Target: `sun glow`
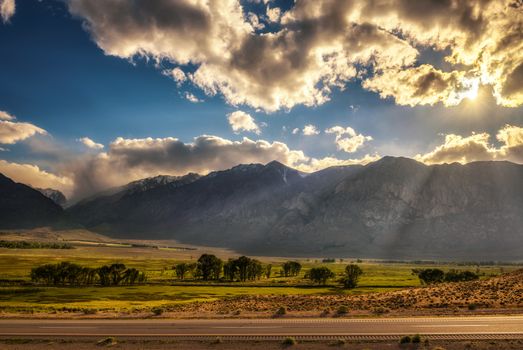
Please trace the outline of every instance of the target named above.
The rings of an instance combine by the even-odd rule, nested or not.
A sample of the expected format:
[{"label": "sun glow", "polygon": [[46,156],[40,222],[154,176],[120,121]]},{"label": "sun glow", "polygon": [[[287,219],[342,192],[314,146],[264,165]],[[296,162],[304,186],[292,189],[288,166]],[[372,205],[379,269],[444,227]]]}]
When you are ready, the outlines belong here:
[{"label": "sun glow", "polygon": [[464,88],[464,90],[460,93],[462,98],[471,100],[475,100],[477,98],[479,90],[480,83],[480,79],[478,78],[474,78],[470,79],[466,78],[462,81]]}]

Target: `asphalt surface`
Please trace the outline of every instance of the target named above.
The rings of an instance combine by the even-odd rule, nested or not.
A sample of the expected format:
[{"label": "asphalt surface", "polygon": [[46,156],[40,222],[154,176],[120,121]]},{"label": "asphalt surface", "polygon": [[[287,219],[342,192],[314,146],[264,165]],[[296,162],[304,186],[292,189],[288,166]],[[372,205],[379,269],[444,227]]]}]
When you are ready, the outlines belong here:
[{"label": "asphalt surface", "polygon": [[523,316],[493,316],[489,317],[445,317],[423,318],[383,318],[361,319],[335,318],[300,319],[283,318],[275,319],[235,319],[189,320],[150,319],[140,320],[48,320],[8,319],[0,320],[0,336],[48,336],[81,337],[94,336],[99,337],[108,336],[131,337],[222,337],[257,337],[286,336],[309,337],[317,336],[324,337],[393,337],[410,334],[454,337],[479,338],[497,337],[523,338]]}]

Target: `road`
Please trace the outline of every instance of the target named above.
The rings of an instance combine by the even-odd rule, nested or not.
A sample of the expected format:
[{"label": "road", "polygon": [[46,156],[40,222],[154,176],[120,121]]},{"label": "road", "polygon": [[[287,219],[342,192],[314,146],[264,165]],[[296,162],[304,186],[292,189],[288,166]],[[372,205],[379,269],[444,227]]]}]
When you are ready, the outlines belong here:
[{"label": "road", "polygon": [[0,320],[0,336],[7,336],[100,337],[107,336],[130,337],[183,337],[187,338],[200,337],[252,337],[257,338],[291,336],[304,338],[327,337],[389,338],[410,334],[419,334],[437,338],[516,338],[523,339],[523,316],[485,316],[481,317],[445,317],[423,318],[383,318],[361,319],[335,318],[300,319],[283,318],[277,319],[235,319],[189,320],[150,319],[140,320],[98,320],[94,319],[76,320],[29,320],[25,319],[13,320]]}]

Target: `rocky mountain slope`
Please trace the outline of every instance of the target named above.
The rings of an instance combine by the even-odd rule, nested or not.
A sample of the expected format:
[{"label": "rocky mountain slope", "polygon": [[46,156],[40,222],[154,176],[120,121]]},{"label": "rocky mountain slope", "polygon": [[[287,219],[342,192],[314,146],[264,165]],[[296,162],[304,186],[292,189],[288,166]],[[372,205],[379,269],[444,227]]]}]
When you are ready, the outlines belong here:
[{"label": "rocky mountain slope", "polygon": [[43,189],[44,188],[35,188],[35,189],[54,202],[60,206],[64,208],[67,203],[67,200],[64,194],[61,192],[57,190],[51,188],[47,188]]},{"label": "rocky mountain slope", "polygon": [[63,210],[61,207],[38,191],[28,186],[15,182],[1,174],[0,175],[0,229],[25,228],[30,228],[42,226],[64,225],[67,221]]},{"label": "rocky mountain slope", "polygon": [[384,258],[433,258],[495,260],[521,259],[523,243],[523,166],[507,162],[478,162],[465,165],[456,164],[427,166],[410,159],[386,157],[366,166],[353,166],[330,168],[311,174],[304,174],[278,163],[241,165],[225,171],[218,171],[202,177],[192,174],[163,181],[143,180],[139,184],[153,182],[153,186],[142,185],[126,187],[82,201],[68,210],[70,215],[89,229],[115,236],[142,238],[173,238],[183,242],[231,247],[248,253],[278,255],[325,256],[354,256]]}]

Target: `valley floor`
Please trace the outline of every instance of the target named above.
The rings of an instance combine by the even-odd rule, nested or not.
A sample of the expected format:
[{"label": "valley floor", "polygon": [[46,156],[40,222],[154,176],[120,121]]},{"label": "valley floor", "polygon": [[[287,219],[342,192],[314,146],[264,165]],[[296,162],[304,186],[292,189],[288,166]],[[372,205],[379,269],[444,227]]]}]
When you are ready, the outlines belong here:
[{"label": "valley floor", "polygon": [[[0,233],[0,239],[12,240],[65,242],[72,245],[74,249],[16,249],[0,248],[0,317],[91,318],[204,318],[273,317],[278,310],[284,310],[285,317],[317,317],[421,315],[458,315],[523,313],[523,271],[519,265],[437,263],[425,262],[389,262],[344,258],[324,262],[319,258],[299,259],[303,267],[298,277],[282,277],[281,266],[287,257],[256,257],[266,264],[273,264],[273,271],[270,277],[250,282],[223,282],[181,281],[176,279],[173,265],[182,262],[195,262],[202,253],[213,253],[224,260],[241,255],[224,249],[188,246],[166,241],[120,241],[83,231],[59,232],[37,231]],[[109,287],[91,286],[85,287],[52,287],[32,284],[29,276],[32,268],[45,264],[69,261],[89,268],[118,262],[145,272],[149,280],[143,285]],[[357,288],[345,291],[334,280],[323,286],[313,285],[303,277],[313,267],[326,266],[339,276],[350,262],[359,264],[363,271]],[[473,282],[440,284],[432,286],[421,286],[418,277],[411,272],[416,268],[431,268],[471,270],[479,274],[481,279]]]}]

